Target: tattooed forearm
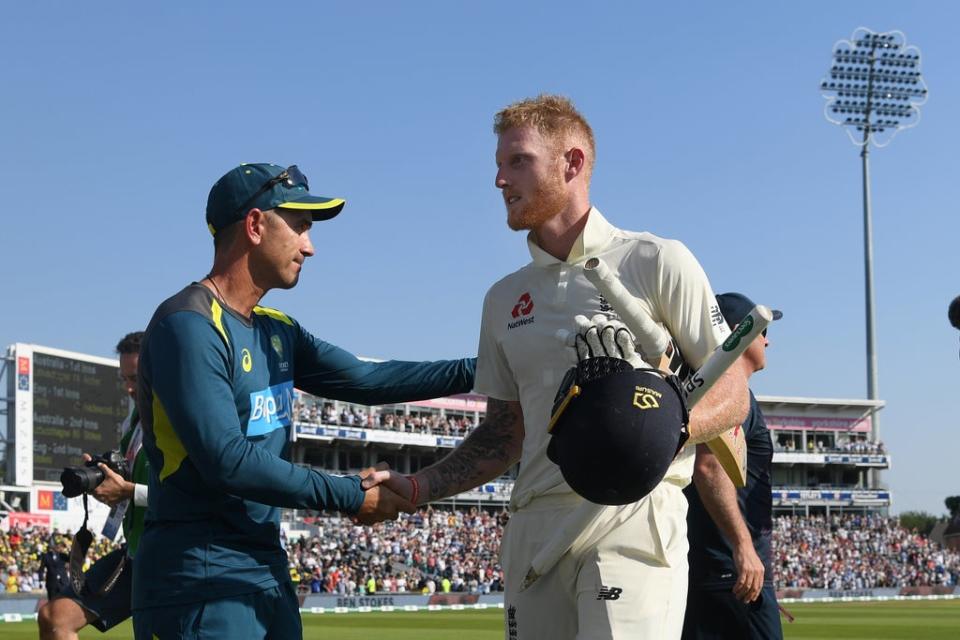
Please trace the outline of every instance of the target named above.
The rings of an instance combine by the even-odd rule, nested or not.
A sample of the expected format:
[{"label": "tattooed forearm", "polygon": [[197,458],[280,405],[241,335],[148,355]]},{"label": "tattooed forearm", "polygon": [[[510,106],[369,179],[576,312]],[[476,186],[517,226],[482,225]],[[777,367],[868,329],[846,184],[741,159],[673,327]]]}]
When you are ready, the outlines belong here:
[{"label": "tattooed forearm", "polygon": [[486,418],[456,449],[437,463],[424,470],[428,483],[430,500],[436,500],[465,491],[500,475],[520,458],[524,431],[522,411],[518,402],[509,402],[488,398]]}]

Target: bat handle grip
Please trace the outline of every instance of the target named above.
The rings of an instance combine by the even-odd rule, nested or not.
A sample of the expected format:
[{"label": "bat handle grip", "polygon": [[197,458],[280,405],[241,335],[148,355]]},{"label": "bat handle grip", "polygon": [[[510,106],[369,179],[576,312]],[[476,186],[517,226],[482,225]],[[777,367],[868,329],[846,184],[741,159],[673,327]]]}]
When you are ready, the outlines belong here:
[{"label": "bat handle grip", "polygon": [[636,344],[648,362],[656,363],[665,352],[669,343],[669,336],[666,331],[657,325],[637,300],[624,286],[602,259],[594,257],[587,260],[584,266],[584,273],[587,278],[601,293],[634,335]]}]

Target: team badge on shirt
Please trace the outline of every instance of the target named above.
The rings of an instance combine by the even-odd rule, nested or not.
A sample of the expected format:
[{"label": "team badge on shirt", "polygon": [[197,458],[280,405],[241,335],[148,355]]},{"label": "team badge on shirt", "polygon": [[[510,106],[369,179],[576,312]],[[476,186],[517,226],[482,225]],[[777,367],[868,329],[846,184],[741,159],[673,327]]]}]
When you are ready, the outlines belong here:
[{"label": "team badge on shirt", "polygon": [[605,297],[601,294],[599,296],[600,312],[607,315],[612,318],[619,319],[619,317],[615,310],[609,303]]}]

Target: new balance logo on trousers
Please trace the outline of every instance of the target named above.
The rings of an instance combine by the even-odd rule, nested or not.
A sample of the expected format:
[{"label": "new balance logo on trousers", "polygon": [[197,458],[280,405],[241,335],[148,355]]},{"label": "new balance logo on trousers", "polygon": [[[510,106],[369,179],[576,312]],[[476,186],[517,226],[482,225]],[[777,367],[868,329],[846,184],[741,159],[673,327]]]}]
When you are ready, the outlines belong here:
[{"label": "new balance logo on trousers", "polygon": [[601,587],[598,593],[597,600],[607,600],[611,601],[618,600],[623,590],[623,588],[602,586]]}]

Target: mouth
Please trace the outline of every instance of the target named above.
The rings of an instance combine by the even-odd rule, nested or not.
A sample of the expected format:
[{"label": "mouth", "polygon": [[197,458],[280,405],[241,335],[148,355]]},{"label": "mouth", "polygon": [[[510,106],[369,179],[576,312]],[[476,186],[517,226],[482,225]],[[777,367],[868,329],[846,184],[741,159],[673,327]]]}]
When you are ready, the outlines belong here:
[{"label": "mouth", "polygon": [[521,197],[516,195],[512,195],[510,196],[505,196],[505,201],[508,206],[513,204],[517,202],[521,199]]}]

